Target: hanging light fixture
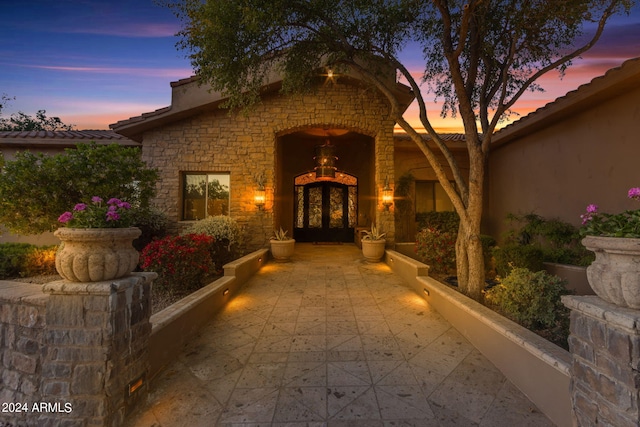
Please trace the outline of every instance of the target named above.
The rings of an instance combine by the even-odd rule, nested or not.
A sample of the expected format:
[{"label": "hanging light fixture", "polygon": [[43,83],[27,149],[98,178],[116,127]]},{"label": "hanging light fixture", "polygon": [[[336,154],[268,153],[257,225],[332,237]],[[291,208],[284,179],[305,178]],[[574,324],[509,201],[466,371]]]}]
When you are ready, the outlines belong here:
[{"label": "hanging light fixture", "polygon": [[315,171],[317,180],[334,180],[337,167],[336,169],[335,163],[338,158],[334,154],[335,147],[331,145],[328,138],[324,144],[315,148],[316,156],[313,158],[316,162]]}]

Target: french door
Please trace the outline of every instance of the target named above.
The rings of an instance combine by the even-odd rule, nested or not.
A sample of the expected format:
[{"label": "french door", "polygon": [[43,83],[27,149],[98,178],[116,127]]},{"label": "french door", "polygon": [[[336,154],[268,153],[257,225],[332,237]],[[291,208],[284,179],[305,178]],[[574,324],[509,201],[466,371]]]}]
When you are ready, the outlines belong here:
[{"label": "french door", "polygon": [[315,182],[300,186],[296,186],[294,220],[295,224],[294,231],[294,238],[301,242],[353,242],[357,211],[357,187],[333,182]]}]

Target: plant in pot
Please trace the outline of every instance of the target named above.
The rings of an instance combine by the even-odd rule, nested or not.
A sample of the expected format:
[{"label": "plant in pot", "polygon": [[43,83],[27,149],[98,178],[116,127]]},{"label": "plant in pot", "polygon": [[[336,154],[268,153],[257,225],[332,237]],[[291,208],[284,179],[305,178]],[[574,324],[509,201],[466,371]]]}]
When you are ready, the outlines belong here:
[{"label": "plant in pot", "polygon": [[[587,249],[594,252],[596,256],[595,260],[587,269],[587,278],[594,292],[601,298],[606,301],[619,306],[640,309],[640,209],[626,211],[617,214],[599,213],[597,205],[592,204],[587,207],[586,213],[581,216],[583,225],[580,231],[583,238],[582,243]],[[640,202],[640,187],[628,190],[628,197]]]},{"label": "plant in pot", "polygon": [[362,247],[362,252],[367,262],[379,262],[384,255],[386,241],[384,237],[386,233],[381,233],[374,223],[372,225],[370,231],[365,231],[365,236],[361,239]]},{"label": "plant in pot", "polygon": [[288,261],[294,253],[295,243],[295,239],[287,237],[287,232],[281,226],[279,230],[274,230],[274,234],[270,240],[271,252],[274,259],[281,262]]},{"label": "plant in pot", "polygon": [[139,254],[132,244],[133,240],[141,235],[141,230],[131,226],[135,217],[134,210],[129,203],[116,198],[111,198],[105,203],[101,197],[93,196],[90,202],[76,204],[72,211],[64,212],[57,220],[67,227],[60,228],[53,234],[62,241],[56,253],[56,269],[63,278],[73,282],[95,282],[116,279],[130,274],[138,264]]}]

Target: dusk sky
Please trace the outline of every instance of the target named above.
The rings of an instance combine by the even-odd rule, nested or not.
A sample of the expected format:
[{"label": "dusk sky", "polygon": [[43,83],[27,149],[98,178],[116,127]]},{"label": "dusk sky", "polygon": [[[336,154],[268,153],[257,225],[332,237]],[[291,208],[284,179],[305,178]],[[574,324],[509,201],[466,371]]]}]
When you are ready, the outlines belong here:
[{"label": "dusk sky", "polygon": [[[193,74],[185,52],[177,50],[176,45],[180,23],[169,9],[156,5],[153,0],[78,0],[74,1],[64,0],[0,0],[0,93],[15,98],[3,112],[4,117],[18,111],[33,115],[38,109],[45,109],[48,116],[56,116],[79,129],[108,129],[108,124],[170,105],[170,82],[188,77]],[[540,82],[547,91],[541,94],[529,95],[519,101],[515,108],[522,116],[540,107],[630,58],[640,56],[640,7],[636,6],[630,16],[620,16],[611,21],[599,44],[574,65],[562,81],[555,73]],[[438,131],[458,132],[462,129],[459,120],[437,120],[439,108],[436,104],[431,116]],[[406,60],[411,64],[420,62]]]}]

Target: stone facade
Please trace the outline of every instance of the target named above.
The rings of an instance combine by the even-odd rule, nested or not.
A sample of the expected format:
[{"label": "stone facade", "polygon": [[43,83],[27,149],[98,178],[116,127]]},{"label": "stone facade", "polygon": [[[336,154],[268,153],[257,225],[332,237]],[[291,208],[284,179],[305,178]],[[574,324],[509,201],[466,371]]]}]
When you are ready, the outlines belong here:
[{"label": "stone facade", "polygon": [[[123,424],[126,415],[142,397],[149,364],[148,352],[151,283],[156,273],[137,273],[119,280],[91,283],[52,282],[43,286],[3,282],[0,315],[1,388],[0,401],[8,406],[0,414],[0,425],[22,426],[43,425],[87,426],[118,426]],[[142,378],[142,389],[130,394],[128,385]]]},{"label": "stone facade", "polygon": [[608,303],[596,296],[563,296],[563,301],[571,310],[571,325],[569,342],[572,355],[571,380],[571,388],[574,417],[574,425],[582,427],[597,426],[626,427],[639,426],[640,420],[640,310],[627,309]]},{"label": "stone facade", "polygon": [[[391,243],[394,238],[394,226],[393,211],[385,212],[380,199],[385,179],[394,182],[394,157],[393,122],[388,115],[388,104],[369,89],[355,84],[334,83],[322,86],[307,94],[285,96],[274,93],[264,96],[262,102],[247,113],[230,114],[227,110],[213,108],[181,120],[146,131],[143,136],[143,159],[151,166],[159,169],[161,177],[155,204],[177,222],[177,229],[184,228],[189,222],[180,222],[181,174],[185,172],[224,172],[230,174],[230,215],[244,227],[248,235],[247,251],[266,246],[275,226],[291,230],[293,226],[291,214],[283,215],[278,209],[279,204],[289,204],[293,196],[293,182],[284,182],[278,169],[286,158],[278,158],[277,143],[282,136],[310,128],[330,128],[343,129],[373,138],[375,159],[371,167],[374,189],[366,189],[359,194],[360,199],[377,199],[368,215],[385,230]],[[257,175],[264,175],[267,194],[265,210],[259,211],[252,200]]]}]

